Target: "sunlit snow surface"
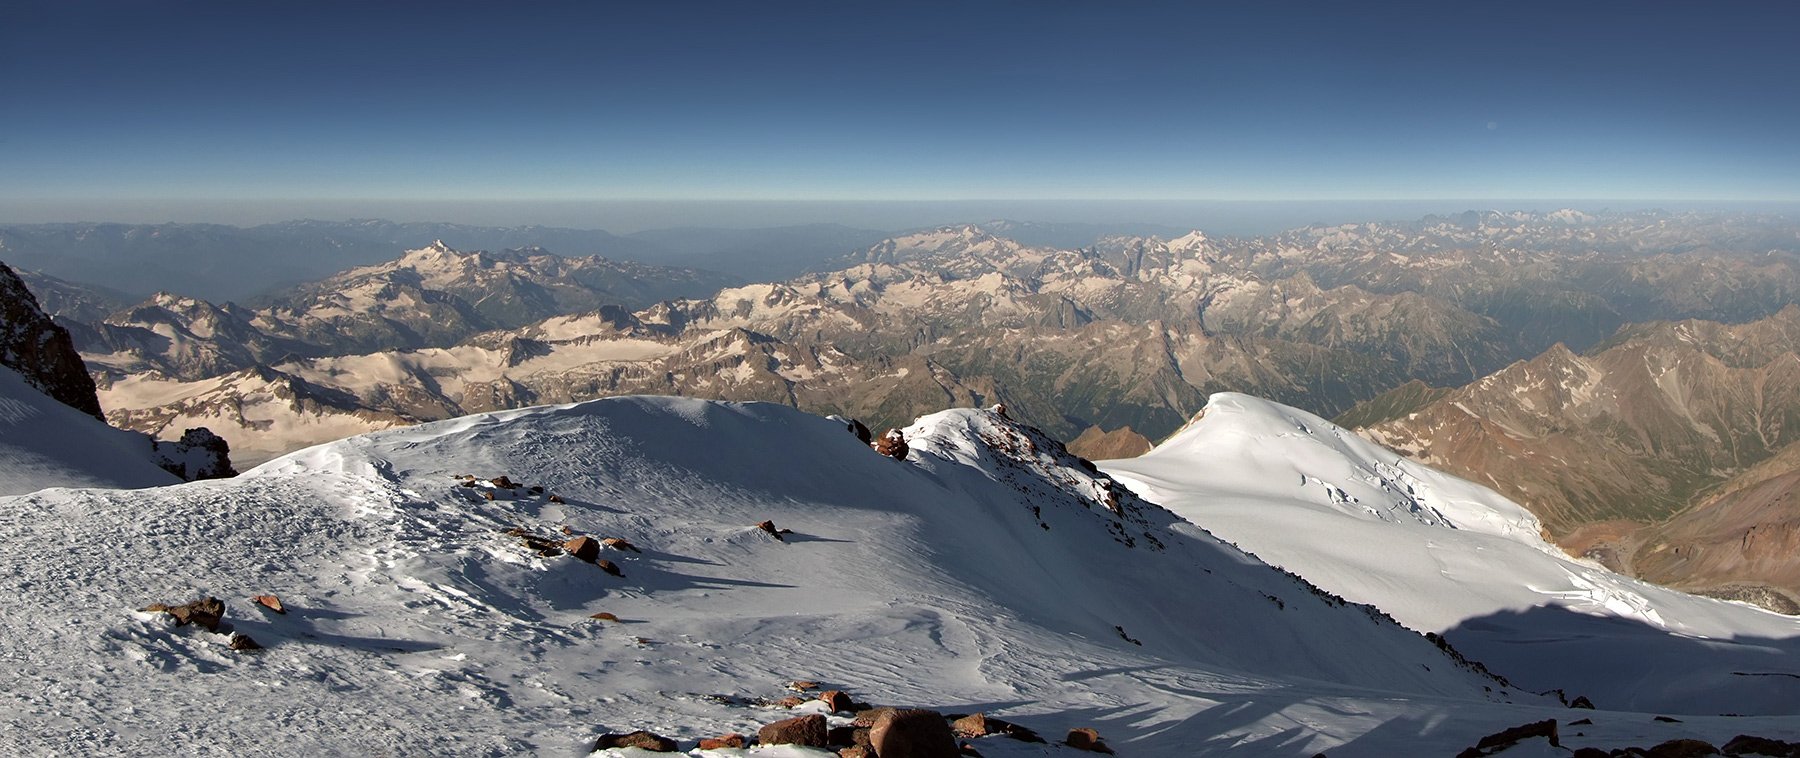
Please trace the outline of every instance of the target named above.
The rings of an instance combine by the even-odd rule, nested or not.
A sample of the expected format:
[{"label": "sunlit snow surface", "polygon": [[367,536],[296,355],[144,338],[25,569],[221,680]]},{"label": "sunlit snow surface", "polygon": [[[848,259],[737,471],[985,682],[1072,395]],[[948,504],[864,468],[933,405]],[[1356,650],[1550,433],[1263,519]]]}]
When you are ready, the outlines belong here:
[{"label": "sunlit snow surface", "polygon": [[1214,394],[1201,417],[1141,458],[1106,462],[1101,467],[1143,495],[1277,566],[1282,566],[1352,600],[1374,604],[1415,629],[1444,632],[1459,649],[1527,689],[1561,688],[1609,707],[1700,713],[1800,713],[1800,620],[1740,604],[1701,598],[1639,582],[1569,557],[1542,539],[1535,519],[1524,509],[1488,488],[1413,463],[1311,414],[1243,394]]},{"label": "sunlit snow surface", "polygon": [[[0,595],[9,603],[0,625],[0,754],[585,754],[601,732],[649,729],[686,741],[756,727],[792,713],[708,697],[777,698],[790,679],[813,679],[871,702],[1003,714],[1056,739],[1070,726],[1095,726],[1122,755],[1444,755],[1508,725],[1569,714],[1550,699],[1510,689],[1457,665],[1426,641],[1365,608],[1326,598],[1156,506],[1116,493],[1053,443],[985,411],[955,410],[923,418],[906,431],[913,450],[904,463],[871,452],[837,423],[778,406],[657,398],[620,398],[476,416],[354,438],[281,457],[238,478],[135,491],[57,490],[0,499]],[[1681,725],[1603,711],[1573,744],[1649,744],[1688,734],[1720,742],[1741,731],[1799,738],[1789,719],[1684,716]],[[623,578],[567,557],[540,557],[504,532],[515,527],[558,537],[562,526],[597,537],[624,537],[644,552],[606,551]],[[216,636],[134,609],[205,595],[224,599],[227,621],[268,649],[234,653]],[[1291,468],[1236,472],[1249,484],[1311,493],[1291,505],[1340,510],[1370,502],[1369,487],[1324,464],[1311,474],[1363,503],[1336,504]],[[1041,755],[1062,750],[987,738],[976,744],[988,756]],[[1476,524],[1478,515],[1441,491],[1425,499],[1450,522]],[[458,485],[459,473],[547,487],[547,494]],[[279,593],[290,613],[272,616],[247,598]],[[780,541],[752,526],[765,518],[793,532]],[[1355,510],[1343,523],[1392,526]],[[1417,563],[1436,554],[1423,548],[1394,558]],[[785,747],[753,755],[826,755]],[[1405,528],[1465,534],[1414,521]],[[1517,531],[1502,516],[1488,532]],[[589,619],[604,610],[623,623]]]}]

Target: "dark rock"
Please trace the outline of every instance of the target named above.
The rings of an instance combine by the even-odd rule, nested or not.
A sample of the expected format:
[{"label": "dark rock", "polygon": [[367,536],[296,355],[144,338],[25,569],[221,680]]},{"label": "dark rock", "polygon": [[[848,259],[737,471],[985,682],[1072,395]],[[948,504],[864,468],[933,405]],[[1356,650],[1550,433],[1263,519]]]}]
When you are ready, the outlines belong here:
[{"label": "dark rock", "polygon": [[565,501],[559,496],[555,494],[548,495],[548,502],[558,504],[563,504]]},{"label": "dark rock", "polygon": [[1591,725],[1593,723],[1591,719],[1584,718],[1575,721],[1569,722],[1569,726]]},{"label": "dark rock", "polygon": [[186,481],[235,477],[238,472],[232,467],[228,442],[205,427],[187,429],[178,441],[153,440],[153,463]]},{"label": "dark rock", "polygon": [[1585,696],[1578,696],[1568,704],[1568,708],[1583,709],[1589,709],[1591,710],[1595,708],[1594,704]]},{"label": "dark rock", "polygon": [[868,427],[858,420],[852,419],[848,421],[848,430],[865,445],[872,443],[872,432]]},{"label": "dark rock", "polygon": [[1090,728],[1074,728],[1069,731],[1063,744],[1078,749],[1109,754],[1113,752],[1102,740],[1097,730]]},{"label": "dark rock", "polygon": [[707,738],[699,740],[698,749],[705,750],[713,750],[725,748],[745,748],[748,744],[748,736],[736,733],[732,733],[715,738]]},{"label": "dark rock", "polygon": [[829,727],[827,737],[828,745],[839,747],[859,744],[855,738],[858,728],[850,725]]},{"label": "dark rock", "polygon": [[758,734],[758,741],[763,744],[792,744],[813,747],[826,747],[828,743],[828,733],[827,722],[824,716],[816,714],[811,714],[804,716],[781,720],[762,727]]},{"label": "dark rock", "polygon": [[1653,718],[1654,721],[1668,723],[1682,723],[1681,720],[1666,716],[1658,715]]},{"label": "dark rock", "polygon": [[783,535],[787,533],[791,533],[791,530],[778,530],[770,519],[757,523],[756,528],[769,534],[778,540],[784,541]]},{"label": "dark rock", "polygon": [[1647,750],[1649,758],[1698,758],[1718,755],[1719,751],[1711,744],[1700,740],[1683,738],[1671,740],[1659,744]]},{"label": "dark rock", "polygon": [[208,597],[179,606],[166,607],[165,611],[175,618],[178,627],[192,623],[201,626],[209,631],[217,632],[224,612],[224,604],[216,598]]},{"label": "dark rock", "polygon": [[237,651],[246,651],[262,649],[262,646],[247,635],[239,633],[233,633],[229,638],[228,642],[230,649]]},{"label": "dark rock", "polygon": [[98,402],[96,386],[66,329],[56,324],[40,307],[37,299],[20,278],[9,268],[0,263],[0,364],[16,371],[30,384],[56,400],[105,423],[105,418]]},{"label": "dark rock", "polygon": [[1574,752],[1572,758],[1611,758],[1611,753],[1602,749],[1590,747],[1583,747]]},{"label": "dark rock", "polygon": [[1730,740],[1721,748],[1721,752],[1729,756],[1787,756],[1800,757],[1800,743],[1794,743],[1768,738],[1749,735],[1738,735]]},{"label": "dark rock", "polygon": [[595,751],[612,748],[636,748],[653,752],[677,752],[677,745],[674,740],[643,730],[622,734],[607,733],[601,736],[594,747]]},{"label": "dark rock", "polygon": [[607,573],[616,577],[622,577],[622,571],[617,565],[606,559],[600,559],[594,562],[600,568]]},{"label": "dark rock", "polygon": [[618,622],[619,618],[615,614],[608,612],[600,612],[591,615],[590,618],[597,620]]},{"label": "dark rock", "polygon": [[897,429],[889,429],[876,443],[876,449],[878,453],[899,460],[905,460],[909,452],[909,448],[905,441],[903,433]]},{"label": "dark rock", "polygon": [[562,543],[562,549],[574,557],[585,562],[593,563],[597,560],[600,550],[600,543],[590,537],[579,536]]},{"label": "dark rock", "polygon": [[[494,487],[505,489],[518,489],[520,485],[511,481],[507,476],[503,475],[490,480]],[[648,734],[646,731],[644,734]]]},{"label": "dark rock", "polygon": [[848,694],[838,690],[830,690],[819,695],[817,699],[825,703],[833,713],[838,712],[849,711],[854,704],[852,699]]},{"label": "dark rock", "polygon": [[920,709],[896,709],[883,714],[870,729],[869,737],[874,753],[881,758],[956,758],[960,752],[953,733],[942,715],[935,711]]}]

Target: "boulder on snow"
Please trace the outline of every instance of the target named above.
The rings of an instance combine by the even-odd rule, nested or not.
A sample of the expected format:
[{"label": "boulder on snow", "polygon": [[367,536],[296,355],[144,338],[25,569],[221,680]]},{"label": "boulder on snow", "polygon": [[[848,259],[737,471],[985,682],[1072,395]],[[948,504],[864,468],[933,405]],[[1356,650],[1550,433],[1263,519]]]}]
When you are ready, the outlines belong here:
[{"label": "boulder on snow", "polygon": [[677,743],[673,740],[642,729],[624,734],[606,733],[598,739],[594,748],[595,751],[612,748],[634,748],[654,752],[677,752]]},{"label": "boulder on snow", "polygon": [[825,703],[832,712],[838,712],[849,711],[854,705],[854,701],[848,694],[838,690],[832,690],[821,693],[816,699]]},{"label": "boulder on snow", "polygon": [[186,429],[180,439],[175,441],[153,440],[154,462],[161,468],[187,481],[235,477],[238,472],[232,467],[228,442],[205,427]]},{"label": "boulder on snow", "polygon": [[602,547],[624,551],[636,552],[641,553],[641,550],[631,543],[621,538],[610,537],[602,539],[600,543]]},{"label": "boulder on snow", "polygon": [[1070,729],[1063,744],[1078,749],[1108,754],[1113,754],[1112,749],[1104,743],[1096,729],[1083,727]]},{"label": "boulder on snow", "polygon": [[827,722],[824,716],[815,713],[803,716],[781,720],[762,727],[758,734],[759,742],[766,745],[783,744],[790,744],[821,748],[828,745],[828,733]]},{"label": "boulder on snow", "polygon": [[548,502],[558,504],[563,504],[565,501],[559,496],[555,494],[548,495]]},{"label": "boulder on snow", "polygon": [[959,718],[952,722],[951,727],[958,737],[967,738],[976,738],[993,735],[1003,735],[1025,742],[1044,743],[1044,739],[1030,729],[1004,720],[988,716],[984,713],[976,713]]},{"label": "boulder on snow", "polygon": [[738,733],[732,733],[715,738],[705,738],[700,740],[697,747],[701,750],[714,750],[728,748],[745,748],[748,744],[748,737]]},{"label": "boulder on snow", "polygon": [[247,635],[240,633],[234,633],[229,636],[228,643],[231,650],[238,651],[246,651],[262,649],[262,646]]},{"label": "boulder on snow", "polygon": [[1568,707],[1574,709],[1587,709],[1591,710],[1595,708],[1594,704],[1585,696],[1577,696],[1575,699],[1569,702]]},{"label": "boulder on snow", "polygon": [[599,559],[593,562],[605,572],[616,577],[622,577],[623,575],[621,570],[617,565],[610,561],[605,559]]},{"label": "boulder on snow", "polygon": [[779,540],[785,541],[783,535],[792,533],[792,530],[784,529],[777,529],[771,520],[765,520],[756,524],[756,528],[769,534]]},{"label": "boulder on snow", "polygon": [[619,618],[615,614],[608,612],[600,612],[591,615],[590,618],[597,620],[618,622]]},{"label": "boulder on snow", "polygon": [[909,452],[909,448],[905,440],[904,435],[899,429],[890,428],[876,443],[875,448],[880,454],[899,460],[905,460]]},{"label": "boulder on snow", "polygon": [[790,709],[804,704],[807,700],[798,696],[786,696],[774,702],[776,706]]},{"label": "boulder on snow", "polygon": [[1763,737],[1742,734],[1734,737],[1721,748],[1721,752],[1729,756],[1800,756],[1800,742],[1789,742]]},{"label": "boulder on snow", "polygon": [[494,487],[504,489],[518,489],[520,485],[511,481],[507,476],[503,475],[489,480]]},{"label": "boulder on snow", "polygon": [[1682,738],[1666,741],[1648,749],[1646,753],[1649,758],[1700,758],[1719,755],[1719,750],[1711,744],[1701,740],[1688,738]]},{"label": "boulder on snow", "polygon": [[816,690],[821,686],[818,682],[810,680],[794,680],[787,685],[788,689],[801,692]]},{"label": "boulder on snow", "polygon": [[948,724],[940,712],[922,709],[898,709],[885,712],[870,729],[869,737],[874,753],[881,758],[954,758],[960,754],[960,749]]},{"label": "boulder on snow", "polygon": [[192,623],[207,629],[208,631],[217,632],[224,612],[224,603],[211,596],[178,606],[163,606],[163,610],[175,619],[177,627]]},{"label": "boulder on snow", "polygon": [[584,536],[579,536],[564,542],[561,547],[566,552],[576,558],[585,562],[594,563],[598,558],[600,550],[600,543],[590,537]]},{"label": "boulder on snow", "polygon": [[252,601],[278,614],[286,614],[285,608],[278,596],[271,594],[265,595],[256,595],[251,598]]},{"label": "boulder on snow", "polygon": [[1458,754],[1458,758],[1476,758],[1493,754],[1509,748],[1524,740],[1542,737],[1547,739],[1550,746],[1561,747],[1556,719],[1547,719],[1510,728],[1488,735],[1480,739],[1475,746],[1466,749]]}]

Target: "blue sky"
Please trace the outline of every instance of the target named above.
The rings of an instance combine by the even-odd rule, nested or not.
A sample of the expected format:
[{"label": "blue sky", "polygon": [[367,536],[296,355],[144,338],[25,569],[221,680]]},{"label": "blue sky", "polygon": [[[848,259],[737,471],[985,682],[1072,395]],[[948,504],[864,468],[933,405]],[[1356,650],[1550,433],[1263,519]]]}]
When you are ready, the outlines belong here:
[{"label": "blue sky", "polygon": [[1436,198],[1800,199],[1800,48],[1791,38],[1800,14],[1783,3],[1062,3],[1056,2],[822,3],[91,2],[0,5],[0,203],[319,199],[568,201],[616,199],[923,200],[1010,198],[1278,200]]}]

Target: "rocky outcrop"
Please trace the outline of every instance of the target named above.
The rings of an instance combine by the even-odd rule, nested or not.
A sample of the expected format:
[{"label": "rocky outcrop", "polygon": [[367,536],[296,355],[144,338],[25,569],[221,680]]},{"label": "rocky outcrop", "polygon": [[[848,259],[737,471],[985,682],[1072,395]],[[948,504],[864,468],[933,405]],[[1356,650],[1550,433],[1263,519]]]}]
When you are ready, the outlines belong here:
[{"label": "rocky outcrop", "polygon": [[956,758],[960,753],[954,735],[942,715],[934,711],[922,709],[898,709],[885,712],[870,729],[869,738],[874,753],[882,758]]},{"label": "rocky outcrop", "polygon": [[57,325],[42,310],[19,276],[4,264],[0,264],[0,364],[16,371],[29,383],[54,399],[105,422],[96,394],[96,387],[67,330]]},{"label": "rocky outcrop", "polygon": [[229,443],[205,427],[187,429],[178,441],[154,440],[155,464],[187,481],[233,477],[238,473],[231,465]]}]

